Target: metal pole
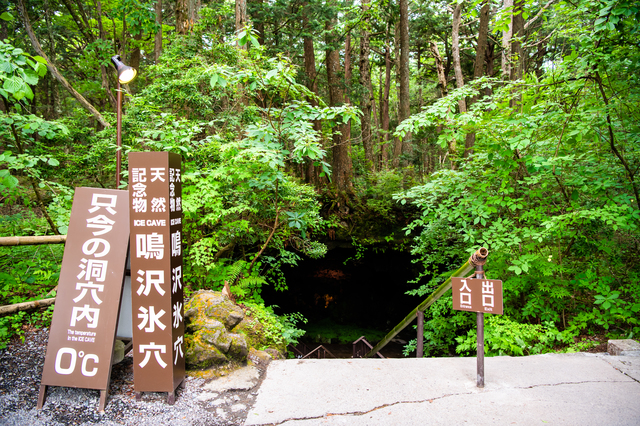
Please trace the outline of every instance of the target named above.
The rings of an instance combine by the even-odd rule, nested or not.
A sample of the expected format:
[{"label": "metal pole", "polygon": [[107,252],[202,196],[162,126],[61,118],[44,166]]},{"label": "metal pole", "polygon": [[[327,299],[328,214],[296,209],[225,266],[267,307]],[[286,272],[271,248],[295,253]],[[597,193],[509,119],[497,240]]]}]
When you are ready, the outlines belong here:
[{"label": "metal pole", "polygon": [[117,138],[116,167],[116,183],[115,188],[117,189],[119,186],[121,174],[121,158],[122,136],[122,96],[120,80],[116,77],[117,83]]},{"label": "metal pole", "polygon": [[[482,388],[484,387],[484,377],[485,379],[484,370],[484,314],[481,312],[477,312],[477,381],[477,387]],[[478,279],[484,279],[483,265],[477,265],[475,277]]]},{"label": "metal pole", "polygon": [[424,338],[424,311],[417,311],[417,345],[416,358],[423,358]]}]

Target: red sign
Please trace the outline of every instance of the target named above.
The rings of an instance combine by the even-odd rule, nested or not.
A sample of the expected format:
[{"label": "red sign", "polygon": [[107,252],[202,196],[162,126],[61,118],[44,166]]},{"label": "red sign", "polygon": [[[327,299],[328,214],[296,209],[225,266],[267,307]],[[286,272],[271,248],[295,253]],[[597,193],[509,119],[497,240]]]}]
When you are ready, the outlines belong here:
[{"label": "red sign", "polygon": [[[54,312],[50,330],[38,404],[41,409],[47,385],[108,390],[112,358],[129,241],[128,191],[93,188],[76,188],[60,275]],[[101,400],[102,410],[106,392]]]},{"label": "red sign", "polygon": [[129,181],[131,236],[131,275],[133,331],[134,387],[139,397],[141,392],[169,392],[170,403],[178,385],[183,381],[185,373],[184,342],[184,305],[182,281],[182,237],[181,156],[166,152],[138,152],[129,154]]},{"label": "red sign", "polygon": [[453,296],[453,309],[457,310],[496,314],[503,314],[503,292],[502,281],[498,280],[463,278],[455,277],[451,279]]}]

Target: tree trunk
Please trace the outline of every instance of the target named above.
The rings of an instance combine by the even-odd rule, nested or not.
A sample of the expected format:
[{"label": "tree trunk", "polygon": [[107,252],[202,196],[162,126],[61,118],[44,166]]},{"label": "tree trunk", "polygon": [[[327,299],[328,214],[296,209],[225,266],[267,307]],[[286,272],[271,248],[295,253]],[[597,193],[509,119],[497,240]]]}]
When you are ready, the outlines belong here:
[{"label": "tree trunk", "polygon": [[365,166],[368,171],[375,170],[371,124],[373,101],[373,95],[369,57],[370,53],[370,41],[369,37],[370,23],[370,17],[369,12],[370,4],[370,0],[363,0],[362,4],[363,24],[361,32],[360,45],[359,70],[360,76],[359,80],[362,92],[361,101],[361,107],[363,114],[361,121],[361,134],[365,157]]},{"label": "tree trunk", "polygon": [[155,34],[154,43],[154,60],[157,64],[162,52],[162,25],[163,21],[162,8],[162,0],[157,0],[155,6],[155,21],[157,29]]},{"label": "tree trunk", "polygon": [[189,12],[188,10],[189,18],[189,26],[191,30],[197,20],[197,18],[200,6],[200,1],[198,0],[189,0]]},{"label": "tree trunk", "polygon": [[[307,80],[306,85],[309,90],[316,95],[318,95],[318,88],[315,53],[313,39],[308,31],[309,20],[305,10],[303,17],[302,22],[305,33],[303,37],[304,67]],[[306,177],[305,179],[307,183],[319,183],[319,175],[320,171],[311,161],[307,164],[306,171]],[[313,120],[313,129],[320,134],[322,129],[322,124],[320,120]],[[309,101],[312,106],[318,106],[318,101],[314,98],[310,98]]]},{"label": "tree trunk", "polygon": [[[461,4],[457,4],[454,10],[452,26],[452,56],[454,71],[456,82],[456,87],[461,89],[464,85],[464,78],[462,72],[460,58],[459,32],[459,28],[461,20]],[[463,98],[458,101],[460,113],[466,113],[466,100]]]},{"label": "tree trunk", "polygon": [[[501,66],[503,79],[508,80],[511,74],[511,45],[513,18],[509,22],[508,30],[503,31],[502,44],[502,61]],[[503,0],[503,7],[506,8],[512,7],[514,4],[514,0]]]},{"label": "tree trunk", "polygon": [[[252,19],[253,27],[256,31],[258,36],[258,41],[260,45],[264,46],[265,42],[265,36],[264,13],[264,0],[249,0],[248,4],[250,9],[250,14]],[[302,6],[305,8],[306,4]]]},{"label": "tree trunk", "polygon": [[447,80],[445,72],[443,60],[439,53],[439,51],[436,42],[431,42],[430,49],[434,57],[436,66],[436,71],[438,79],[438,85],[440,89],[440,97],[444,97],[448,95],[447,84]]},{"label": "tree trunk", "polygon": [[[400,66],[398,71],[400,79],[399,102],[399,116],[398,125],[410,116],[409,64],[410,48],[409,38],[408,7],[408,0],[399,0],[400,12]],[[404,158],[401,164],[406,166],[413,153],[411,133],[407,133],[403,139],[401,147]]]},{"label": "tree trunk", "polygon": [[[351,65],[351,35],[349,31],[345,38],[344,70],[344,100],[345,104],[350,104],[351,102],[349,94],[349,89],[351,86],[351,78],[352,74]],[[344,124],[344,131],[350,144],[351,134],[351,123],[350,121]],[[345,139],[345,135],[343,135],[343,142]]]},{"label": "tree trunk", "polygon": [[[235,0],[235,28],[236,36],[243,30],[246,25],[247,19],[247,5],[246,0]],[[248,49],[248,43],[243,46],[238,46],[242,49]]]},{"label": "tree trunk", "polygon": [[177,33],[184,35],[189,32],[189,13],[188,15],[189,7],[188,0],[176,0],[175,19],[175,28]]},{"label": "tree trunk", "polygon": [[[494,77],[495,73],[494,66],[495,65],[496,43],[489,38],[487,45],[487,49],[485,53],[486,63],[486,75],[490,77]],[[491,87],[487,87],[485,91],[485,96],[492,96],[492,91]]]},{"label": "tree trunk", "polygon": [[390,125],[389,108],[389,102],[391,78],[391,68],[390,47],[388,41],[385,50],[385,72],[384,89],[381,101],[381,105],[380,109],[382,129],[382,139],[383,141],[381,149],[381,158],[382,168],[386,170],[388,169],[388,150]]},{"label": "tree trunk", "polygon": [[[454,71],[456,82],[456,87],[461,89],[464,85],[464,78],[462,72],[460,60],[459,29],[461,18],[461,4],[458,4],[454,10],[452,26],[452,56]],[[452,166],[457,153],[455,136],[450,142],[453,146],[449,151]],[[467,112],[466,101],[464,97],[458,100],[459,111],[461,114]]]},{"label": "tree trunk", "polygon": [[24,0],[18,0],[18,7],[22,16],[25,29],[30,39],[32,45],[37,54],[47,61],[47,67],[51,73],[80,104],[93,115],[94,118],[104,127],[109,127],[110,125],[98,111],[79,93],[74,89],[60,73],[55,65],[48,57],[43,50],[32,28],[24,2]]},{"label": "tree trunk", "polygon": [[[445,97],[448,93],[447,88],[447,80],[444,66],[442,58],[439,53],[439,51],[436,42],[431,42],[430,48],[433,55],[435,59],[436,67],[436,71],[438,76],[438,80],[441,93],[441,97]],[[453,162],[453,158],[455,157],[457,148],[455,138],[451,138],[448,142],[448,151],[451,162],[452,168],[456,168]],[[437,133],[440,133],[441,129],[440,126],[437,130]]]},{"label": "tree trunk", "polygon": [[[140,65],[141,53],[140,48],[138,43],[135,43],[130,55],[130,59],[129,66],[137,70],[138,70]],[[134,41],[139,42],[142,38],[142,29],[140,29],[139,32],[134,35]]]},{"label": "tree trunk", "polygon": [[[332,149],[332,175],[333,183],[338,190],[345,191],[350,190],[351,186],[351,172],[350,143],[349,136],[346,131],[346,126],[342,125],[338,125],[334,127],[332,139],[333,144]],[[337,41],[333,29],[338,17],[335,14],[326,24],[327,50],[326,55],[327,80],[329,87],[330,106],[339,106],[344,104],[344,95],[341,82],[339,77],[340,69],[340,56],[339,52],[336,48]]]},{"label": "tree trunk", "polygon": [[523,74],[525,59],[520,38],[524,37],[524,20],[523,16],[524,0],[516,0],[514,4],[512,20],[512,28],[511,51],[512,59],[515,55],[516,60],[511,69],[510,76],[510,80],[514,81],[522,78]]},{"label": "tree trunk", "polygon": [[[487,49],[489,15],[489,7],[488,0],[483,0],[483,4],[480,13],[480,20],[478,34],[478,38],[476,50],[476,56],[474,64],[474,80],[482,76],[484,70],[485,52]],[[464,157],[466,158],[473,154],[473,148],[475,144],[475,132],[471,132],[466,135]],[[467,106],[469,107],[478,100],[478,96],[474,96],[469,102]]]},{"label": "tree trunk", "polygon": [[419,42],[417,46],[417,78],[419,82],[418,85],[418,111],[421,111],[423,106],[423,86],[422,81],[421,70],[422,44]]},{"label": "tree trunk", "polygon": [[488,0],[483,0],[483,4],[480,13],[480,18],[478,34],[478,39],[476,49],[476,56],[474,64],[474,79],[478,78],[484,75],[484,71],[485,53],[487,49],[488,37],[489,11],[490,7],[489,6]]},{"label": "tree trunk", "polygon": [[[511,48],[512,62],[514,57],[516,58],[510,69],[510,81],[520,80],[523,76],[525,57],[520,38],[524,36],[524,19],[522,15],[524,4],[524,0],[515,0],[512,18],[512,37]],[[510,105],[513,109],[520,103],[521,97],[519,94],[510,99]]]},{"label": "tree trunk", "polygon": [[[395,75],[395,87],[397,96],[400,97],[400,71],[399,73],[400,65],[400,23],[399,21],[395,23],[394,30],[395,34],[393,39],[394,51],[394,59],[396,72]],[[392,167],[397,168],[400,164],[400,158],[402,154],[402,142],[398,137],[394,137],[393,140]],[[399,108],[394,108],[397,123],[400,123],[400,115]],[[391,140],[391,135],[389,137]]]},{"label": "tree trunk", "polygon": [[[44,115],[47,120],[52,120],[56,118],[55,103],[56,105],[53,88],[54,82],[50,75],[46,75],[44,83],[45,97],[45,110]],[[48,1],[45,1],[45,21],[48,29],[49,47],[50,58],[55,61],[56,60],[55,45],[55,37],[53,33],[53,26],[51,20],[51,8]],[[3,40],[7,37],[0,39]]]}]

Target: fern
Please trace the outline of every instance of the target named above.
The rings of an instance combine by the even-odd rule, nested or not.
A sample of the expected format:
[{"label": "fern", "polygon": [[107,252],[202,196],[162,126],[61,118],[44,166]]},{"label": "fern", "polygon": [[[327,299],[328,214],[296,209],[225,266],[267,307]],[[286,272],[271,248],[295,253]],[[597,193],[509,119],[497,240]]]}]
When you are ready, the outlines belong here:
[{"label": "fern", "polygon": [[239,286],[244,288],[249,287],[259,287],[267,283],[266,279],[264,277],[260,276],[250,276],[248,277],[244,277],[239,280],[238,285]]},{"label": "fern", "polygon": [[262,285],[267,284],[266,279],[256,273],[246,276],[245,275],[249,266],[249,263],[243,260],[238,260],[227,268],[225,276],[225,280],[229,283],[231,291],[237,300],[245,300],[249,299],[257,303],[262,303],[263,301],[260,295]]},{"label": "fern", "polygon": [[243,260],[238,260],[229,266],[226,272],[226,280],[231,284],[229,285],[234,285],[241,275],[247,264],[247,262]]}]

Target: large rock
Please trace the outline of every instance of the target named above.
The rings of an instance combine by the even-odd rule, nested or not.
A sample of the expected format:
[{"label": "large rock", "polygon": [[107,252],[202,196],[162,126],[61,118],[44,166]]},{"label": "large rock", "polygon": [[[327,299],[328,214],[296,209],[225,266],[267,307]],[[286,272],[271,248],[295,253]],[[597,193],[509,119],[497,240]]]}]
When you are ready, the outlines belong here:
[{"label": "large rock", "polygon": [[242,362],[246,361],[249,348],[244,335],[232,332],[234,327],[240,323],[244,317],[243,311],[220,292],[200,291],[193,295],[185,307],[186,343],[186,358],[187,368],[204,369],[230,362]]}]

